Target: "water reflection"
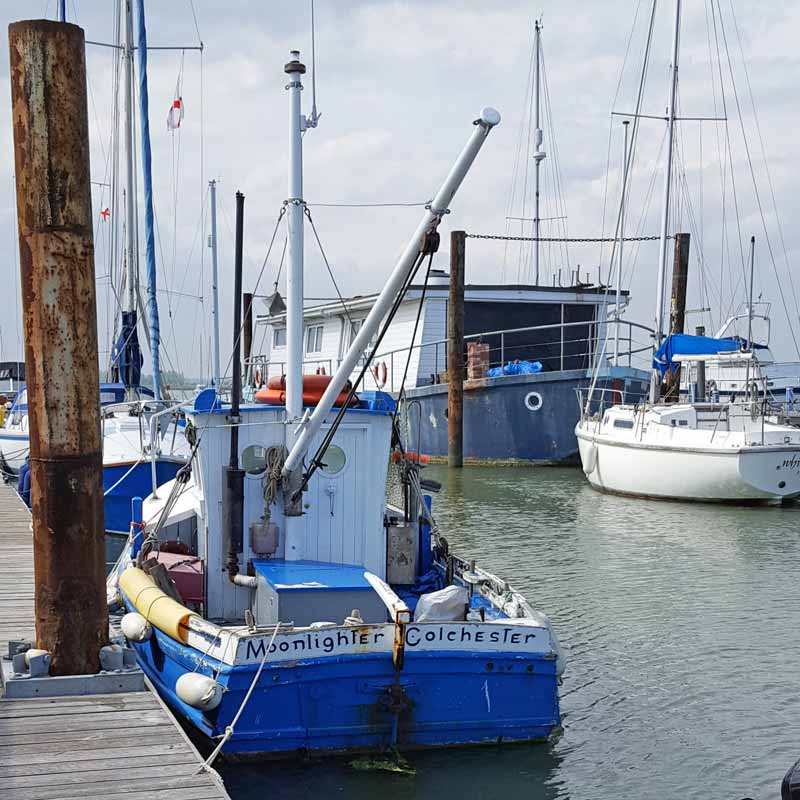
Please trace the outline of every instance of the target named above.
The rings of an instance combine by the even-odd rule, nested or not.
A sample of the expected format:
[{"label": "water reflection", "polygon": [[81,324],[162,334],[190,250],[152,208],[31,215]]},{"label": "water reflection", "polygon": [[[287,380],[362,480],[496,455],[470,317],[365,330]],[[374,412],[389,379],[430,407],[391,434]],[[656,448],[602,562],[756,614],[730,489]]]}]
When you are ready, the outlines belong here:
[{"label": "water reflection", "polygon": [[443,482],[434,512],[453,549],[507,578],[552,618],[569,658],[562,691],[563,735],[554,742],[541,745],[410,753],[416,776],[355,772],[346,759],[219,767],[234,800],[331,796],[390,799],[507,798],[714,798],[777,797],[782,774],[800,754],[800,700],[796,668],[800,646],[795,617],[800,601],[800,508],[739,508],[636,500],[594,493],[577,469],[468,469],[456,471],[430,467],[425,474]]}]

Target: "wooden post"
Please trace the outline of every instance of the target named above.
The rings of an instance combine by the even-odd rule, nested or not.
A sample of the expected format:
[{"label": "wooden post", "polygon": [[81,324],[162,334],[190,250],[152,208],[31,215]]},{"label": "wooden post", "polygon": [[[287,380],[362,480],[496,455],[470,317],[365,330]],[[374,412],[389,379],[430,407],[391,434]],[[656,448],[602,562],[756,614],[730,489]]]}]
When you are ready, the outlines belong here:
[{"label": "wooden post", "polygon": [[[705,361],[701,360],[701,361],[696,362],[696,377],[697,389],[695,395],[696,402],[705,402],[706,398]],[[695,335],[700,336],[705,336],[705,326],[697,326],[695,330]]]},{"label": "wooden post", "polygon": [[252,371],[250,363],[253,333],[253,322],[252,313],[253,293],[243,293],[242,298],[244,321],[242,335],[244,359],[244,372],[247,385],[252,385]]},{"label": "wooden post", "polygon": [[466,235],[464,231],[452,231],[451,236],[450,263],[450,286],[448,310],[448,348],[447,352],[448,364],[448,466],[458,468],[463,467],[463,391],[464,369],[464,291],[465,269],[465,245]]},{"label": "wooden post", "polygon": [[[676,233],[675,238],[671,300],[670,321],[670,334],[679,334],[684,333],[687,282],[690,246],[690,233]],[[680,393],[680,366],[678,365],[668,373],[664,395],[666,402],[678,402]]]},{"label": "wooden post", "polygon": [[52,675],[98,673],[100,649],[108,639],[99,384],[84,33],[77,25],[43,20],[14,22],[9,27],[11,89],[29,420],[35,590],[36,645],[50,652]]}]

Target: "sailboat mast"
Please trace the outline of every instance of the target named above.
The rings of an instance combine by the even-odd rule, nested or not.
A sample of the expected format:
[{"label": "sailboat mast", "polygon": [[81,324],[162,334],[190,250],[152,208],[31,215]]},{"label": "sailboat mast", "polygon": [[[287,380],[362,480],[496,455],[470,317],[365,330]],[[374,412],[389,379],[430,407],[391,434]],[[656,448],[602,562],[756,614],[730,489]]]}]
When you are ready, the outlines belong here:
[{"label": "sailboat mast", "polygon": [[218,260],[217,235],[216,180],[211,179],[209,183],[210,197],[210,222],[211,228],[209,245],[211,250],[212,262],[212,324],[213,346],[213,384],[219,392],[220,382],[220,348],[219,325],[218,288]]},{"label": "sailboat mast", "polygon": [[542,150],[543,134],[540,124],[540,98],[541,76],[540,72],[541,54],[541,27],[538,20],[535,22],[534,41],[534,116],[535,138],[534,167],[534,218],[533,223],[534,251],[534,284],[539,286],[540,274],[540,269],[539,265],[540,255],[540,168],[542,160],[546,157],[546,153]]},{"label": "sailboat mast", "polygon": [[[671,181],[673,162],[673,146],[678,74],[678,59],[680,34],[681,0],[676,0],[675,7],[672,47],[672,61],[670,69],[670,87],[667,112],[666,159],[663,188],[659,254],[659,263],[656,304],[654,349],[660,346],[663,336],[664,298],[667,264],[667,250]],[[651,402],[656,402],[659,392],[658,373],[654,372],[651,382],[650,398]]]},{"label": "sailboat mast", "polygon": [[619,344],[621,301],[621,292],[623,257],[625,211],[628,165],[628,132],[629,120],[623,120],[624,132],[623,166],[622,187],[620,202],[618,250],[617,255],[615,312],[616,319],[615,328],[614,355],[614,366],[619,366]]},{"label": "sailboat mast", "polygon": [[123,311],[136,311],[136,279],[137,273],[135,240],[137,227],[135,210],[136,194],[134,187],[133,103],[133,26],[131,0],[122,0],[124,15],[124,28],[125,32],[123,53],[124,71],[124,99],[123,108],[126,174],[125,207],[125,285],[126,291],[123,303]]},{"label": "sailboat mast", "polygon": [[283,69],[290,79],[287,89],[289,93],[290,137],[287,208],[288,226],[287,318],[286,412],[288,420],[298,420],[302,414],[303,325],[304,214],[302,148],[302,134],[306,126],[301,109],[302,76],[307,68],[299,61],[300,52],[295,50],[290,52],[290,60]]},{"label": "sailboat mast", "polygon": [[147,271],[147,305],[150,328],[150,345],[154,396],[156,401],[161,401],[160,340],[160,329],[157,298],[157,279],[155,253],[154,216],[151,147],[149,128],[149,104],[147,70],[147,44],[144,0],[138,0],[138,42],[137,51],[139,62],[139,91],[142,161],[144,197],[144,219],[145,251]]}]

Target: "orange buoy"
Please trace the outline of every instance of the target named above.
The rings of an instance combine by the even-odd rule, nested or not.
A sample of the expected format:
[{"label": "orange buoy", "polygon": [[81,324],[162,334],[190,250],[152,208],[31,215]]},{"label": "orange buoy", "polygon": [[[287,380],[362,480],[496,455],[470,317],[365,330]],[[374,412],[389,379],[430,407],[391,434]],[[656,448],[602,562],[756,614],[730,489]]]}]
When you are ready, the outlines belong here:
[{"label": "orange buoy", "polygon": [[[286,405],[286,397],[285,376],[273,376],[267,381],[267,386],[255,393],[255,402],[278,406]],[[323,375],[303,375],[303,386],[302,401],[304,407],[317,405],[331,380],[331,376]],[[334,407],[340,407],[346,403],[351,386],[349,380],[345,385],[335,401]],[[358,397],[354,395],[351,405],[358,405]]]},{"label": "orange buoy", "polygon": [[[428,464],[428,456],[412,451],[405,451],[405,458],[412,462],[423,464]],[[392,463],[399,463],[403,458],[403,453],[399,450],[394,450],[391,455],[391,459]]]}]

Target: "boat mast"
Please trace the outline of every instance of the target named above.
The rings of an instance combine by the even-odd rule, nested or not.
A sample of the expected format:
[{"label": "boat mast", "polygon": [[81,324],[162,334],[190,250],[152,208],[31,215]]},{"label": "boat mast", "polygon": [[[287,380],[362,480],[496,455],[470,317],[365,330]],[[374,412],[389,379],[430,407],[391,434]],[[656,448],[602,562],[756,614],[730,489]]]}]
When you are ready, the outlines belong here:
[{"label": "boat mast", "polygon": [[746,373],[745,388],[746,396],[750,391],[750,364],[753,357],[754,359],[754,350],[752,341],[753,302],[754,264],[755,242],[755,236],[751,236],[750,245],[750,268],[749,279],[748,302],[748,322],[747,345],[751,358],[746,361]]},{"label": "boat mast", "polygon": [[623,120],[624,132],[623,168],[622,187],[620,202],[618,251],[617,256],[615,312],[616,317],[614,351],[614,366],[619,366],[619,340],[621,305],[621,290],[623,259],[624,227],[628,165],[628,132],[629,120]]},{"label": "boat mast", "polygon": [[125,33],[123,53],[124,69],[124,101],[123,108],[126,172],[125,211],[125,285],[126,291],[121,310],[136,313],[136,278],[138,274],[135,243],[136,231],[135,210],[136,194],[134,188],[133,113],[133,28],[131,0],[123,0]]},{"label": "boat mast", "polygon": [[[668,229],[672,169],[673,165],[673,146],[678,74],[678,59],[680,34],[681,0],[676,0],[672,44],[672,61],[670,69],[670,88],[667,111],[666,156],[662,202],[662,210],[660,236],[659,263],[657,290],[657,301],[655,319],[655,336],[654,349],[659,349],[663,336],[664,294],[666,281]],[[653,371],[650,390],[650,402],[655,403],[659,396],[660,382],[657,371]]]},{"label": "boat mast", "polygon": [[535,134],[534,171],[535,180],[533,232],[534,242],[534,284],[539,286],[540,272],[539,264],[540,250],[540,166],[547,154],[541,149],[543,134],[540,124],[540,94],[541,78],[540,73],[541,51],[541,27],[538,19],[535,23],[534,40],[534,117]]},{"label": "boat mast", "polygon": [[212,299],[213,373],[212,378],[213,384],[218,392],[220,385],[220,349],[219,326],[218,289],[218,265],[216,199],[216,180],[211,179],[209,183],[210,199],[210,222],[211,230],[209,238],[209,246],[211,250],[212,262]]},{"label": "boat mast", "polygon": [[306,121],[301,109],[302,76],[307,68],[299,61],[300,52],[296,50],[290,52],[290,60],[285,66],[284,70],[291,80],[286,87],[289,93],[290,138],[287,206],[288,230],[287,316],[286,414],[289,422],[298,420],[302,414],[303,325],[304,214],[302,156],[302,135],[306,128]]},{"label": "boat mast", "polygon": [[138,0],[137,10],[138,38],[140,122],[141,130],[142,164],[145,214],[144,229],[146,249],[145,253],[147,269],[147,305],[150,327],[150,345],[153,379],[154,397],[156,401],[161,401],[160,342],[160,329],[157,298],[157,279],[155,255],[154,218],[152,175],[152,163],[149,127],[149,104],[147,74],[147,45],[144,0]]},{"label": "boat mast", "polygon": [[[354,340],[341,361],[313,412],[297,426],[300,433],[296,438],[284,464],[283,475],[288,476],[300,467],[303,458],[314,436],[318,433],[346,382],[383,322],[398,293],[406,282],[417,260],[426,235],[437,228],[442,218],[449,210],[450,204],[493,127],[500,123],[500,114],[492,107],[485,107],[474,123],[473,132],[430,205],[428,205],[418,226],[402,253]],[[287,535],[287,552],[289,547],[289,540]],[[287,523],[292,518],[287,516]]]}]

